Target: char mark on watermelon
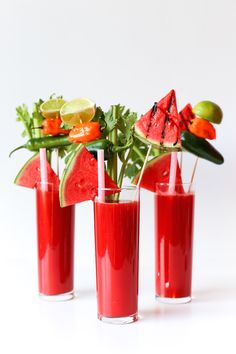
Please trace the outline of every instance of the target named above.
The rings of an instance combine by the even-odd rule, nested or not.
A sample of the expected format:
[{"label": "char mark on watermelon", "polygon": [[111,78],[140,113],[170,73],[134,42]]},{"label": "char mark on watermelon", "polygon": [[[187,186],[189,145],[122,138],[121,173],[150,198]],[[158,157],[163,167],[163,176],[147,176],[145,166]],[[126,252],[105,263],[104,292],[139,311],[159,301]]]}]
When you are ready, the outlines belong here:
[{"label": "char mark on watermelon", "polygon": [[180,130],[179,128],[180,120],[177,108],[175,92],[176,91],[172,90],[156,104],[145,114],[135,123],[135,131],[138,136],[142,140],[144,139],[155,146],[160,147],[163,149],[179,149],[180,145]]},{"label": "char mark on watermelon", "polygon": [[[172,118],[177,125],[177,122],[175,122],[176,116],[176,115],[178,116],[176,101],[176,97],[175,92],[173,89],[168,95],[168,98],[170,98],[170,101],[168,106],[167,111],[165,114],[164,126],[161,137],[162,137],[161,146],[165,145],[164,144],[164,140],[166,135],[166,132],[167,124],[172,121],[171,120]],[[175,146],[178,142],[180,136],[177,133],[176,140],[173,144]],[[172,115],[173,117],[170,116]]]},{"label": "char mark on watermelon", "polygon": [[157,102],[154,102],[154,104],[150,111],[147,113],[150,114],[150,121],[148,125],[148,127],[146,133],[146,139],[148,136],[148,134],[152,124],[154,116],[155,116],[157,109]]},{"label": "char mark on watermelon", "polygon": [[[98,193],[98,164],[96,158],[82,145],[73,155],[67,163],[66,167],[63,172],[60,185],[60,203],[62,207],[63,207],[89,200],[94,200]],[[109,175],[105,171],[105,187],[114,189],[119,190],[118,186],[114,182]],[[111,191],[106,193],[107,195],[114,193]]]}]

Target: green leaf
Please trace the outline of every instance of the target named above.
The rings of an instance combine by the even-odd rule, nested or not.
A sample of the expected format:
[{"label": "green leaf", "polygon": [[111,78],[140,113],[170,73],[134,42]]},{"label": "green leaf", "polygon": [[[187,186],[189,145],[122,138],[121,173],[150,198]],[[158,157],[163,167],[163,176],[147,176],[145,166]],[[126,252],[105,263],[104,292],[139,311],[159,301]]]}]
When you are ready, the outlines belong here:
[{"label": "green leaf", "polygon": [[31,117],[29,113],[27,105],[23,104],[22,105],[17,107],[16,110],[17,115],[16,119],[18,122],[22,122],[25,129],[24,130],[22,134],[24,134],[24,136],[28,136],[29,139],[32,138],[32,130],[31,130],[33,126]]},{"label": "green leaf", "polygon": [[137,165],[129,163],[127,166],[126,170],[125,171],[125,176],[131,179],[138,173],[139,169],[137,166]]},{"label": "green leaf", "polygon": [[117,119],[113,114],[112,108],[111,107],[107,113],[105,113],[105,115],[104,120],[106,124],[104,131],[105,134],[107,135],[116,127],[117,123]]},{"label": "green leaf", "polygon": [[40,107],[41,105],[44,101],[41,99],[39,99],[36,103],[35,101],[33,105],[32,118],[35,119],[42,121],[44,118],[41,113],[40,111]]},{"label": "green leaf", "polygon": [[27,135],[27,132],[24,130],[21,134],[21,135],[24,139]]},{"label": "green leaf", "polygon": [[133,135],[133,128],[134,124],[137,119],[137,113],[133,112],[129,112],[131,111],[128,109],[121,115],[117,125],[118,125],[118,129],[122,132],[126,141],[129,141],[130,139]]},{"label": "green leaf", "polygon": [[67,154],[67,149],[64,147],[62,147],[58,149],[58,155],[60,158],[64,158]]},{"label": "green leaf", "polygon": [[34,102],[33,107],[32,113],[32,117],[33,123],[32,123],[34,130],[33,128],[33,133],[32,133],[34,138],[40,138],[42,135],[42,130],[36,128],[40,128],[44,119],[40,111],[40,107],[41,105],[44,101],[41,99],[40,99],[36,102]]},{"label": "green leaf", "polygon": [[54,93],[50,95],[49,99],[63,99],[63,96],[62,95],[58,95],[58,96]]}]

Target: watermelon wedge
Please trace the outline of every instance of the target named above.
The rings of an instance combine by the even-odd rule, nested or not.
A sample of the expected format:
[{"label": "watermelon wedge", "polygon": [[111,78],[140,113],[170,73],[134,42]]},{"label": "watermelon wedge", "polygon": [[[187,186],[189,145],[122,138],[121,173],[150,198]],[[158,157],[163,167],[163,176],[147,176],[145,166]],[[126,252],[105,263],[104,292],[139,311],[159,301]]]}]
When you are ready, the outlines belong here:
[{"label": "watermelon wedge", "polygon": [[[72,158],[68,161],[63,173],[60,186],[60,203],[62,207],[63,207],[89,200],[93,200],[97,195],[98,179],[98,166],[97,161],[93,155],[83,146],[82,146],[73,154]],[[119,189],[117,186],[107,173],[105,173],[105,184],[106,188],[112,188]]]},{"label": "watermelon wedge", "polygon": [[[15,184],[23,187],[30,188],[35,188],[37,183],[41,182],[40,169],[40,158],[38,153],[37,153],[27,161],[17,175],[14,181]],[[59,187],[60,182],[58,177],[53,170],[48,162],[47,163],[47,169],[48,181],[49,183],[53,183],[56,187]]]},{"label": "watermelon wedge", "polygon": [[[169,181],[171,154],[169,153],[154,158],[148,162],[144,171],[142,179],[140,185],[140,187],[148,190],[152,192],[156,192],[156,183],[168,183]],[[181,171],[180,170],[179,165],[177,166],[176,179],[176,184],[182,185]],[[139,179],[140,174],[141,170],[134,178],[131,183],[137,184]],[[177,192],[181,192],[182,188],[182,186],[181,185],[181,191],[179,188]]]},{"label": "watermelon wedge", "polygon": [[138,137],[143,141],[145,140],[155,146],[173,150],[173,149],[177,150],[181,147],[180,140],[180,119],[177,108],[176,98],[175,91],[171,90],[168,94],[157,103],[145,114],[135,123],[135,132]]},{"label": "watermelon wedge", "polygon": [[191,121],[195,118],[195,114],[193,113],[191,104],[187,104],[179,113],[180,118],[181,122],[180,123],[180,127],[181,131],[187,130],[187,131],[189,130],[188,126]]}]

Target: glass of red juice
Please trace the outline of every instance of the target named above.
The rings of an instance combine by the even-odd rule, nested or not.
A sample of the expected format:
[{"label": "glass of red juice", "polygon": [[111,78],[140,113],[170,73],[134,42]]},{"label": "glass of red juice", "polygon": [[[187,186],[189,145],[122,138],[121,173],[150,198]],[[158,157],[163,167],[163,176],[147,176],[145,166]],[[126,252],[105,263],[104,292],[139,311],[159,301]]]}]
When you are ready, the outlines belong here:
[{"label": "glass of red juice", "polygon": [[192,184],[187,183],[176,185],[175,190],[172,192],[168,183],[161,183],[156,185],[155,202],[155,274],[156,296],[160,302],[171,303],[186,303],[191,301],[192,268],[193,246],[194,209],[194,203],[195,197]]},{"label": "glass of red juice", "polygon": [[104,189],[105,196],[103,200],[96,198],[94,202],[95,253],[96,263],[96,281],[97,293],[98,319],[108,323],[117,324],[124,324],[133,322],[138,319],[138,277],[139,255],[139,189],[135,187],[125,187],[118,190]]},{"label": "glass of red juice", "polygon": [[70,206],[63,208],[60,207],[59,198],[59,192],[58,187],[51,183],[39,183],[36,187],[36,203],[37,225],[38,260],[38,274],[39,294],[44,300],[59,301],[68,300],[73,298],[74,286],[73,282],[74,252],[74,232],[75,210],[74,206]]}]

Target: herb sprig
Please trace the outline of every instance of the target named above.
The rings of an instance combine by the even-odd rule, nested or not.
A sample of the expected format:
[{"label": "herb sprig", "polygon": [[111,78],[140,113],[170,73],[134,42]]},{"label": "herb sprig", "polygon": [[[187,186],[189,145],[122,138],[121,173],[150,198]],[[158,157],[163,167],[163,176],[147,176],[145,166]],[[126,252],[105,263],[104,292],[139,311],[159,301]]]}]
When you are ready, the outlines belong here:
[{"label": "herb sprig", "polygon": [[[99,121],[103,133],[102,137],[110,140],[113,145],[113,153],[110,158],[107,165],[107,172],[118,185],[120,187],[122,186],[123,178],[128,176],[131,180],[137,173],[142,166],[148,149],[148,147],[134,136],[134,124],[138,117],[137,113],[130,110],[119,104],[110,107],[108,111],[104,112],[101,107],[97,107],[96,113],[93,121]],[[118,175],[118,157],[121,162],[121,168]]]}]

